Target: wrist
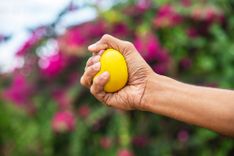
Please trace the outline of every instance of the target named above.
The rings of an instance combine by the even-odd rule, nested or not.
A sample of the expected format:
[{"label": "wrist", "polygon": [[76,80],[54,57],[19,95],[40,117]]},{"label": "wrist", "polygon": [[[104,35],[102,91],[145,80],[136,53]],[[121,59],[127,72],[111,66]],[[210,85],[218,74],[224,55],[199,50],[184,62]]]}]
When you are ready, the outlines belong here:
[{"label": "wrist", "polygon": [[146,85],[144,94],[141,101],[141,105],[142,105],[145,111],[153,112],[155,113],[162,114],[163,108],[166,104],[170,102],[169,100],[174,97],[177,91],[178,93],[178,89],[182,87],[182,83],[179,82],[175,80],[165,76],[156,74],[157,73],[152,73],[148,78]]}]

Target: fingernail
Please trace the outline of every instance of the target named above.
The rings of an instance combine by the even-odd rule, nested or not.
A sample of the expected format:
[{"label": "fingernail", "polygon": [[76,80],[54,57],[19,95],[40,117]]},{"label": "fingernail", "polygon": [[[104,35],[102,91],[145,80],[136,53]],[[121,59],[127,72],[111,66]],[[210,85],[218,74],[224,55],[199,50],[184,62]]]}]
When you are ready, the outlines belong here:
[{"label": "fingernail", "polygon": [[110,74],[106,71],[107,72],[104,72],[100,75],[104,78],[107,78],[109,75]]},{"label": "fingernail", "polygon": [[102,55],[102,53],[106,50],[100,50],[98,54],[98,55]]},{"label": "fingernail", "polygon": [[93,45],[88,46],[88,49],[94,49],[96,46],[96,44],[91,44]]},{"label": "fingernail", "polygon": [[93,57],[93,62],[95,63],[99,61],[100,60],[100,56],[98,55]]},{"label": "fingernail", "polygon": [[96,63],[93,65],[93,67],[95,70],[99,70],[100,68],[100,62]]}]

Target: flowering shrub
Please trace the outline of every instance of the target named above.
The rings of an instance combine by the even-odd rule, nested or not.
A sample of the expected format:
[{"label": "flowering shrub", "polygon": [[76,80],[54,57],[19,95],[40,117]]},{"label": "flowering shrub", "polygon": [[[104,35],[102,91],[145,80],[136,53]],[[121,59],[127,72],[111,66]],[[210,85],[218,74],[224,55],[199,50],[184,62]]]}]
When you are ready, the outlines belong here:
[{"label": "flowering shrub", "polygon": [[[117,3],[109,10],[101,11],[96,20],[70,27],[62,34],[57,34],[54,28],[56,22],[51,25],[39,27],[32,31],[31,36],[15,54],[24,60],[24,64],[21,68],[17,68],[11,73],[1,75],[0,84],[0,155],[20,155],[25,156],[30,155],[53,155],[62,156],[67,155],[71,156],[84,155],[133,156],[150,155],[154,156],[159,155],[195,155],[217,156],[234,154],[234,141],[211,131],[182,123],[157,115],[144,112],[124,112],[105,107],[92,96],[87,89],[83,88],[79,83],[86,61],[91,54],[87,51],[87,46],[96,41],[104,34],[108,33],[134,43],[139,52],[155,72],[169,76],[189,83],[214,87],[234,88],[234,45],[234,22],[233,11],[234,3],[230,1],[197,1],[187,0],[175,1],[169,0],[165,1],[138,0],[134,1],[129,1]],[[67,12],[80,9],[71,3],[59,16],[57,22]]]},{"label": "flowering shrub", "polygon": [[54,131],[54,132],[61,133],[72,131],[74,130],[75,124],[75,120],[73,116],[70,112],[57,112],[54,116],[52,122],[52,127]]}]

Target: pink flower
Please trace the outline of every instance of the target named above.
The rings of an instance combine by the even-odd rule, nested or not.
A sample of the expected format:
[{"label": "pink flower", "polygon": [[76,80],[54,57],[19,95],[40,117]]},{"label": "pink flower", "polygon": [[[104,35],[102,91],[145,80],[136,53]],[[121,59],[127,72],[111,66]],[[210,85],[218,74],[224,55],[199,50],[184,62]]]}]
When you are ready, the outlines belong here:
[{"label": "pink flower", "polygon": [[33,31],[30,37],[22,46],[16,53],[16,55],[20,56],[24,55],[31,50],[32,47],[36,45],[34,44],[37,44],[46,33],[47,32],[46,27],[41,26],[43,27],[38,27],[37,29]]},{"label": "pink flower", "polygon": [[70,27],[64,35],[60,36],[58,40],[59,44],[59,47],[63,53],[71,55],[85,56],[85,50],[83,49],[82,48],[88,44],[89,44],[91,38],[92,39],[99,38],[105,33],[106,29],[106,25],[103,21],[99,21],[97,22],[90,22],[79,25],[78,26]]},{"label": "pink flower", "polygon": [[130,151],[127,149],[121,149],[120,151],[119,149],[117,156],[134,156],[134,154]]},{"label": "pink flower", "polygon": [[32,86],[28,83],[26,79],[23,75],[18,74],[16,75],[15,75],[10,86],[4,92],[3,90],[3,94],[4,98],[13,102],[17,105],[20,106],[24,106],[30,103],[30,98],[32,95],[33,90]]},{"label": "pink flower", "polygon": [[188,69],[192,66],[192,60],[189,58],[185,58],[181,59],[179,63],[179,67],[183,70],[187,70]]},{"label": "pink flower", "polygon": [[78,27],[74,27],[76,28],[72,28],[67,31],[65,35],[66,39],[66,43],[70,46],[79,45],[84,45],[86,40],[84,35],[82,35],[82,29]]},{"label": "pink flower", "polygon": [[218,22],[222,22],[224,18],[223,12],[222,12],[216,8],[210,7],[208,7],[206,11],[207,11],[206,14],[205,18],[207,22],[211,23],[217,21]]},{"label": "pink flower", "polygon": [[192,18],[197,21],[204,21],[210,24],[214,22],[222,22],[224,18],[223,12],[216,7],[214,6],[201,6],[199,7],[195,7],[192,11]]},{"label": "pink flower", "polygon": [[100,144],[102,148],[107,149],[111,147],[112,145],[112,139],[109,137],[102,137],[100,140]]},{"label": "pink flower", "polygon": [[42,58],[39,62],[41,69],[42,74],[47,77],[54,77],[58,75],[66,66],[68,62],[68,58],[61,54],[63,53],[59,52],[54,55],[50,56],[47,58]]},{"label": "pink flower", "polygon": [[106,30],[106,24],[105,22],[100,20],[100,21],[92,23],[89,23],[85,26],[84,26],[86,33],[83,35],[87,35],[89,41],[90,38],[94,38],[96,37],[100,38],[101,36],[105,34]]},{"label": "pink flower", "polygon": [[149,36],[144,36],[136,37],[135,41],[134,39],[134,44],[137,49],[146,61],[151,62],[151,61],[156,59],[157,52],[158,53],[161,49],[160,44],[157,38],[153,35],[147,35]]},{"label": "pink flower", "polygon": [[119,36],[119,37],[123,36],[123,37],[127,36],[128,33],[129,35],[129,30],[127,26],[128,25],[126,25],[122,23],[119,23],[115,25],[114,24],[112,34],[115,36]]},{"label": "pink flower", "polygon": [[90,113],[90,107],[87,105],[82,105],[78,110],[78,115],[84,118],[88,117]]},{"label": "pink flower", "polygon": [[67,110],[70,106],[71,102],[68,96],[67,96],[65,91],[60,89],[56,90],[53,94],[53,97],[56,102],[58,103],[60,110]]},{"label": "pink flower", "polygon": [[182,22],[182,18],[175,10],[171,5],[164,5],[160,7],[154,20],[154,23],[156,27],[161,28],[169,27],[173,27],[181,23]]},{"label": "pink flower", "polygon": [[157,63],[157,64],[153,66],[153,70],[157,73],[161,75],[165,75],[167,72],[169,68],[169,67],[168,63]]},{"label": "pink flower", "polygon": [[30,37],[23,45],[17,52],[16,55],[21,56],[26,54],[30,49],[30,47],[31,49],[33,45],[37,42],[37,39],[34,35]]},{"label": "pink flower", "polygon": [[192,3],[191,0],[181,0],[181,4],[185,7],[187,7],[191,6]]},{"label": "pink flower", "polygon": [[144,147],[148,144],[149,144],[149,141],[148,137],[144,136],[135,136],[132,141],[132,142],[135,146],[143,148]]},{"label": "pink flower", "polygon": [[72,86],[78,82],[80,78],[79,74],[80,76],[80,74],[75,71],[75,72],[70,74],[68,79],[70,87],[71,86]]},{"label": "pink flower", "polygon": [[54,132],[59,133],[71,132],[72,131],[75,129],[75,119],[72,113],[70,112],[65,111],[61,112],[57,112],[54,116],[52,120],[52,127],[54,131]]},{"label": "pink flower", "polygon": [[186,34],[187,32],[187,36],[191,38],[195,38],[199,36],[199,33],[197,29],[192,27],[190,28],[188,28]]},{"label": "pink flower", "polygon": [[188,131],[184,130],[180,130],[177,135],[178,140],[183,143],[187,142],[189,138],[189,136]]},{"label": "pink flower", "polygon": [[139,10],[145,11],[151,7],[152,5],[152,0],[138,0],[137,4],[136,5]]},{"label": "pink flower", "polygon": [[167,51],[166,49],[161,48],[159,52],[157,53],[156,58],[157,62],[161,63],[165,63],[168,64],[170,60],[170,56]]},{"label": "pink flower", "polygon": [[72,27],[67,31],[65,35],[66,41],[66,43],[70,45],[70,46],[75,45],[79,45],[81,46],[85,44],[91,39],[95,37],[99,37],[103,35],[105,32],[105,23],[101,21],[97,22],[92,22],[84,23],[84,24],[73,27]]},{"label": "pink flower", "polygon": [[159,42],[157,38],[153,36],[149,36],[147,40],[148,40],[147,43],[146,47],[147,45],[148,57],[147,59],[154,58],[158,57],[157,56],[157,53],[158,55],[161,51],[160,43]]},{"label": "pink flower", "polygon": [[134,43],[137,49],[146,61],[150,64],[154,66],[155,71],[159,73],[160,74],[165,74],[167,71],[169,67],[170,61],[170,56],[165,49],[161,48],[160,44],[158,40],[155,36],[149,34],[149,35],[138,37],[135,39]]}]

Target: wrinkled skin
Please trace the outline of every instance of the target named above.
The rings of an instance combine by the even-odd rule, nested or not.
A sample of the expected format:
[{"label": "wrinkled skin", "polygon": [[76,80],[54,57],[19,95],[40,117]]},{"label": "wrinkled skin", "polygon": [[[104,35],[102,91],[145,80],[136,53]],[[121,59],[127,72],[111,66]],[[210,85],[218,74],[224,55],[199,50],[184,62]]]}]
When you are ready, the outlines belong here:
[{"label": "wrinkled skin", "polygon": [[[145,105],[141,102],[144,95],[145,87],[146,89],[148,78],[149,80],[150,75],[154,73],[148,64],[144,60],[141,56],[137,51],[133,44],[127,41],[123,41],[113,37],[109,35],[104,35],[99,41],[92,45],[87,48],[94,54],[87,62],[84,74],[83,75],[80,80],[81,84],[89,88],[91,93],[99,100],[109,106],[124,110],[128,110],[137,109],[144,110]],[[115,93],[108,93],[104,92],[104,86],[107,82],[109,78],[109,73],[105,72],[93,80],[93,78],[100,69],[100,56],[104,49],[112,48],[121,52],[124,56],[127,63],[128,69],[129,78],[126,86],[117,92]]]},{"label": "wrinkled skin", "polygon": [[[129,110],[136,109],[148,111],[156,114],[160,114],[178,120],[210,129],[229,136],[234,136],[234,125],[232,124],[234,120],[233,111],[234,106],[233,102],[234,96],[234,91],[230,90],[205,87],[196,86],[183,83],[161,75],[155,74],[143,59],[132,44],[128,42],[120,40],[108,35],[104,35],[96,44],[89,46],[89,50],[94,53],[94,56],[88,60],[85,72],[81,79],[82,84],[90,88],[91,93],[98,99],[107,105],[124,110]],[[112,94],[103,92],[104,86],[108,80],[109,75],[106,71],[92,81],[93,78],[100,69],[100,62],[99,62],[101,51],[108,48],[112,48],[122,52],[127,62],[129,75],[129,80],[126,86],[118,92]]]}]

